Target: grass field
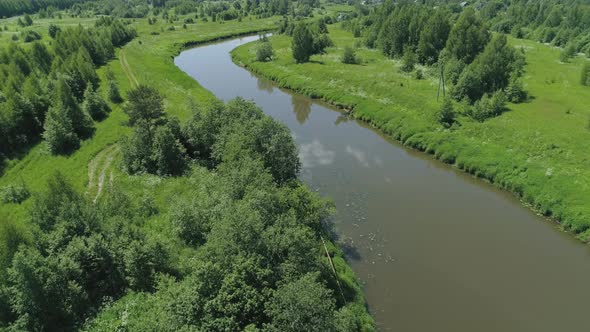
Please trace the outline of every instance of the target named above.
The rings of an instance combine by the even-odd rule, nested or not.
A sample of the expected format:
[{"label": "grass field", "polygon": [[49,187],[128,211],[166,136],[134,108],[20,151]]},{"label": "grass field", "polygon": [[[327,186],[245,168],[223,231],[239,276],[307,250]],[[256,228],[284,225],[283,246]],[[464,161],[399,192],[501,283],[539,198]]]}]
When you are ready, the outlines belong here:
[{"label": "grass field", "polygon": [[[290,38],[282,35],[270,38],[276,54],[274,61],[264,63],[255,61],[255,42],[242,46],[232,53],[234,61],[265,77],[272,79],[280,85],[353,111],[354,116],[366,121],[407,145],[431,153],[437,158],[513,192],[540,213],[554,218],[584,241],[590,240],[590,173],[588,154],[590,143],[589,117],[590,113],[590,88],[579,85],[579,75],[584,58],[578,57],[565,64],[559,62],[560,50],[531,41],[510,39],[512,44],[525,50],[527,62],[524,84],[532,97],[527,103],[509,106],[510,110],[499,117],[480,123],[463,116],[459,118],[460,126],[445,130],[436,122],[434,114],[441,105],[437,100],[438,76],[435,70],[424,67],[425,79],[417,80],[414,75],[401,72],[401,62],[385,58],[379,51],[359,47],[357,54],[363,62],[358,65],[342,64],[340,60],[344,46],[360,45],[360,41],[336,25],[330,25],[330,36],[335,44],[326,54],[313,56],[310,63],[296,65],[291,55]],[[456,105],[456,109],[462,110],[461,105]]]}]

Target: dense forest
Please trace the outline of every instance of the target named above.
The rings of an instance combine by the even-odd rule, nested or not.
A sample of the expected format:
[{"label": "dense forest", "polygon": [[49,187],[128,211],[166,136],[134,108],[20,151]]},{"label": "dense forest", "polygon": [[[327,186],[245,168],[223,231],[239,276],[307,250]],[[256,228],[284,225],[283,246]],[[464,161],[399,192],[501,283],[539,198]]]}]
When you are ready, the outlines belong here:
[{"label": "dense forest", "polygon": [[96,92],[100,82],[95,70],[96,66],[102,65],[114,57],[114,49],[123,45],[135,37],[135,31],[116,20],[104,18],[96,22],[96,26],[92,28],[75,27],[64,29],[51,25],[48,32],[53,38],[52,46],[48,47],[44,42],[34,41],[30,47],[24,47],[16,43],[11,43],[0,51],[0,134],[4,138],[0,144],[0,158],[9,157],[17,153],[21,153],[44,137],[51,153],[68,153],[77,148],[81,140],[90,137],[93,131],[93,121],[101,121],[109,111],[108,106]]},{"label": "dense forest", "polygon": [[[9,224],[2,224],[2,235],[11,239],[3,243],[0,274],[0,322],[14,330],[67,331],[81,329],[111,331],[121,328],[120,317],[126,316],[125,329],[136,331],[206,330],[211,331],[241,330],[298,331],[306,330],[351,331],[372,329],[371,320],[367,315],[354,277],[334,274],[332,260],[327,260],[322,244],[332,205],[306,189],[296,178],[300,167],[296,148],[287,129],[265,115],[252,103],[239,99],[224,104],[217,102],[205,109],[195,108],[193,117],[184,124],[166,116],[158,90],[141,85],[129,93],[126,109],[134,132],[124,142],[123,164],[128,173],[147,172],[163,175],[185,175],[191,189],[185,196],[177,198],[167,214],[159,217],[159,208],[149,199],[134,200],[115,186],[96,205],[77,191],[59,174],[50,179],[46,191],[35,196],[29,215],[35,238],[34,243]],[[152,218],[164,218],[172,232],[170,239],[159,239],[148,236],[143,227]],[[97,319],[91,319],[100,311]]]},{"label": "dense forest", "polygon": [[195,14],[196,19],[230,20],[251,15],[266,17],[277,15],[309,16],[314,8],[318,8],[320,4],[318,0],[293,1],[289,0],[257,0],[235,1],[208,1],[186,0],[69,0],[19,1],[7,0],[0,3],[0,17],[8,17],[25,13],[38,13],[39,18],[52,17],[58,14],[58,9],[68,9],[69,14],[80,17],[91,17],[95,15],[107,15],[122,18],[143,18],[151,15],[156,16],[161,14],[163,19],[167,20],[176,18],[180,15]]}]

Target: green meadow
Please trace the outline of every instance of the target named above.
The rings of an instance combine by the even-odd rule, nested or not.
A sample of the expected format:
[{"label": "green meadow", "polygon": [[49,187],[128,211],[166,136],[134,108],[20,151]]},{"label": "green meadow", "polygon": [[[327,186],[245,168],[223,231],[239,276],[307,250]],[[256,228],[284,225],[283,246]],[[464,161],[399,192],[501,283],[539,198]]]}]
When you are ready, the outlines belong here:
[{"label": "green meadow", "polygon": [[[480,123],[461,114],[465,106],[455,103],[455,109],[459,111],[459,123],[446,130],[436,121],[435,115],[442,102],[442,97],[437,101],[439,78],[437,69],[417,66],[424,72],[424,79],[416,79],[415,73],[401,72],[402,61],[387,58],[379,51],[361,47],[362,41],[336,25],[329,25],[329,32],[334,44],[325,54],[314,55],[309,63],[295,64],[291,51],[291,38],[282,34],[270,38],[275,54],[271,62],[256,62],[256,42],[239,47],[232,54],[234,61],[280,85],[351,111],[352,115],[369,123],[408,146],[424,151],[443,161],[512,192],[539,213],[558,221],[564,229],[570,231],[583,241],[590,240],[590,173],[588,156],[590,137],[590,88],[579,85],[581,66],[587,59],[582,56],[575,57],[568,63],[559,62],[561,50],[532,41],[511,39],[512,45],[525,51],[527,64],[523,81],[531,98],[523,104],[508,104],[509,111],[498,117]],[[361,64],[342,64],[341,59],[345,46],[355,47]]]}]

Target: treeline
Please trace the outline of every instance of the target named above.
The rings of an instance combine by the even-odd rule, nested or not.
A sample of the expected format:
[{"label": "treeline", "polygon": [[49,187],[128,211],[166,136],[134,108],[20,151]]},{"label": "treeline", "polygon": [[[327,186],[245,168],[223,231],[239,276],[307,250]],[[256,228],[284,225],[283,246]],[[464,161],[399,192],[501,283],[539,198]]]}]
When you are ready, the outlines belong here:
[{"label": "treeline", "polygon": [[[181,125],[162,114],[161,97],[156,90],[141,85],[129,94],[127,110],[135,131],[124,145],[124,167],[131,172],[173,173],[182,170],[191,189],[175,196],[173,204],[164,213],[150,196],[131,196],[112,185],[96,204],[77,192],[59,174],[50,180],[46,191],[36,195],[29,214],[35,242],[8,222],[1,225],[0,256],[0,329],[47,331],[71,331],[81,329],[92,331],[174,331],[185,330],[228,331],[373,331],[373,323],[365,308],[358,284],[336,249],[327,242],[332,261],[328,260],[322,238],[329,238],[324,226],[333,206],[307,189],[295,178],[300,166],[295,146],[287,129],[262,113],[253,103],[238,99],[225,104],[216,102],[205,108],[195,108],[193,118]],[[145,142],[145,153],[127,152],[127,148],[138,149]],[[151,231],[155,220],[159,220],[160,230]],[[150,107],[147,112],[138,113],[140,105]],[[152,135],[155,141],[140,141]]]},{"label": "treeline", "polygon": [[516,37],[531,39],[561,47],[571,46],[575,52],[583,52],[590,57],[590,4],[583,0],[553,0],[543,1],[521,0],[511,0],[507,1],[481,1],[480,12],[483,19],[491,21],[491,28],[495,31],[511,34]]},{"label": "treeline", "polygon": [[9,17],[19,15],[25,13],[35,13],[42,9],[46,9],[52,7],[62,9],[68,8],[77,3],[82,2],[87,0],[2,0],[0,3],[0,17]]},{"label": "treeline", "polygon": [[456,13],[456,4],[435,6],[418,4],[409,1],[399,2],[387,1],[381,6],[363,16],[348,21],[343,25],[359,37],[363,37],[365,44],[371,48],[378,48],[389,57],[402,59],[402,71],[412,71],[416,63],[440,68],[440,80],[444,81],[447,91],[454,99],[474,105],[466,112],[475,119],[481,121],[500,114],[504,111],[506,101],[521,102],[527,98],[521,80],[525,63],[523,54],[508,44],[506,36],[502,34],[492,35],[487,24],[473,6],[469,6]]},{"label": "treeline", "polygon": [[53,38],[50,48],[43,41],[36,41],[29,48],[25,48],[16,43],[12,43],[4,49],[0,50],[0,134],[3,138],[0,144],[0,158],[8,157],[27,148],[43,137],[52,153],[66,153],[76,148],[80,141],[93,133],[93,120],[102,120],[108,111],[108,106],[96,91],[100,82],[94,67],[104,64],[114,56],[114,49],[125,44],[135,36],[135,31],[118,21],[107,18],[98,20],[95,27],[86,29],[81,26],[63,29],[51,24],[48,32]]}]

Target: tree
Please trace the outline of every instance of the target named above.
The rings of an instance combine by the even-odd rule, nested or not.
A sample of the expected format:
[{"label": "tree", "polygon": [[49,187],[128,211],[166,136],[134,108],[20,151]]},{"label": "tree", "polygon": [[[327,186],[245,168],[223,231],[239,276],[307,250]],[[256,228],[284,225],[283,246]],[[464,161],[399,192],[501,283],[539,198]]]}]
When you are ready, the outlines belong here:
[{"label": "tree", "polygon": [[74,130],[71,120],[62,104],[58,103],[50,108],[45,119],[43,136],[49,149],[53,154],[66,153],[78,148],[80,141]]},{"label": "tree", "polygon": [[495,36],[485,48],[483,52],[465,69],[459,78],[455,88],[455,97],[459,99],[468,98],[472,101],[478,100],[486,93],[493,93],[498,90],[507,88],[512,75],[517,79],[522,70],[523,62],[519,59],[522,55],[518,54],[514,48],[508,44],[507,38],[503,33]]},{"label": "tree", "polygon": [[312,274],[308,274],[297,280],[279,288],[274,295],[267,307],[268,314],[271,318],[271,322],[268,327],[272,331],[294,332],[305,331],[332,331],[334,328],[334,312],[335,304],[330,291],[321,284],[316,281],[317,277]]},{"label": "tree", "polygon": [[476,13],[472,7],[468,7],[461,15],[451,30],[447,42],[446,47],[449,51],[450,55],[468,64],[472,62],[479,53],[481,52],[488,42],[490,38],[488,31],[481,19],[477,17]]},{"label": "tree", "polygon": [[570,59],[574,57],[576,53],[576,49],[574,45],[572,44],[570,44],[564,48],[561,53],[560,57],[560,61],[564,63],[568,63],[570,60]]},{"label": "tree", "polygon": [[341,62],[345,64],[356,64],[359,62],[357,58],[355,50],[351,47],[348,46],[344,48],[343,55],[341,59]]},{"label": "tree", "polygon": [[314,42],[312,34],[304,23],[299,23],[295,28],[293,32],[292,47],[293,57],[297,63],[304,63],[309,61],[309,59],[313,52],[313,44]]},{"label": "tree", "polygon": [[428,20],[423,29],[420,35],[420,39],[418,45],[417,52],[419,56],[419,61],[424,64],[431,65],[437,62],[440,52],[444,49],[450,32],[451,26],[448,19],[448,13],[442,10],[437,10]]},{"label": "tree", "polygon": [[154,88],[143,85],[139,85],[138,87],[130,91],[127,97],[128,101],[124,109],[129,117],[129,124],[134,125],[141,120],[146,122],[150,125],[155,125],[161,123],[165,114],[164,111],[163,99],[159,92]]},{"label": "tree", "polygon": [[30,15],[26,14],[24,16],[24,22],[25,26],[29,26],[33,25],[33,20]]},{"label": "tree", "polygon": [[416,56],[414,52],[410,47],[406,47],[404,51],[404,53],[402,61],[402,71],[406,72],[410,72],[413,71],[416,63]]},{"label": "tree", "polygon": [[170,126],[159,126],[156,130],[154,139],[152,157],[159,175],[179,175],[186,169],[186,152],[184,148],[177,138],[173,134],[169,127]]},{"label": "tree", "polygon": [[450,98],[444,98],[443,103],[440,108],[436,115],[437,119],[437,121],[445,127],[450,127],[455,122],[455,118],[456,116],[454,111],[452,102]]},{"label": "tree", "polygon": [[51,23],[48,28],[48,32],[50,37],[53,39],[55,39],[57,36],[60,31],[61,33],[61,28],[58,26],[52,23]]},{"label": "tree", "polygon": [[119,89],[116,80],[112,79],[109,79],[107,83],[108,85],[108,97],[110,101],[117,104],[122,102],[123,100],[119,91]]},{"label": "tree", "polygon": [[274,51],[270,42],[266,41],[265,42],[261,42],[258,46],[256,50],[256,57],[257,61],[265,62],[271,60],[274,54]]},{"label": "tree", "polygon": [[83,112],[89,114],[92,119],[96,121],[99,121],[105,118],[111,110],[109,106],[99,94],[94,91],[89,84],[84,94],[84,101],[82,105]]}]

